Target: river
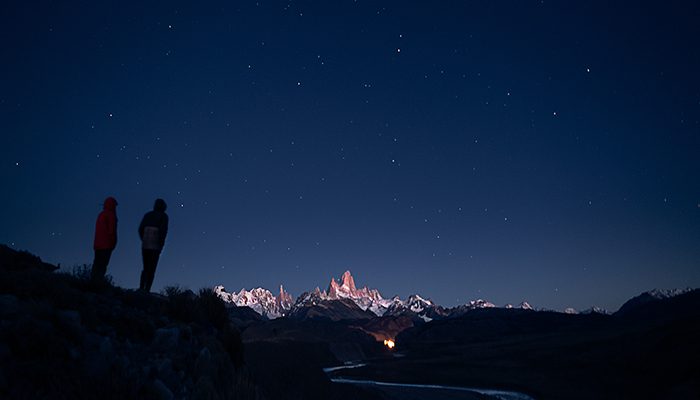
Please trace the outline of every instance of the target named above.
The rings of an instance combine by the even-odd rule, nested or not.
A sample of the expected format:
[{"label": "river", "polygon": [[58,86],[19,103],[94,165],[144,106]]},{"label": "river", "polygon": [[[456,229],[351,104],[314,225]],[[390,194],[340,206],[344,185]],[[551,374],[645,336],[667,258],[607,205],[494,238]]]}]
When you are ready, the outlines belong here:
[{"label": "river", "polygon": [[[336,377],[329,376],[330,380],[335,383],[368,386],[376,388],[392,396],[402,400],[423,400],[427,399],[436,400],[467,400],[484,398],[478,395],[482,395],[501,400],[535,400],[530,396],[518,392],[484,388],[463,387],[442,385],[398,383]],[[359,368],[367,364],[349,364],[343,366],[324,368],[324,372],[328,373],[346,369]]]}]

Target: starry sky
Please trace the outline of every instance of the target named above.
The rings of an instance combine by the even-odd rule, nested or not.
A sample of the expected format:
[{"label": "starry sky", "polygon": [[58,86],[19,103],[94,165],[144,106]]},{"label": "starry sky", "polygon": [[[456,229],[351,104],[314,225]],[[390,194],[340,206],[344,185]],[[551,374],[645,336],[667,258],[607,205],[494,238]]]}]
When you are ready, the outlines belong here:
[{"label": "starry sky", "polygon": [[154,290],[175,284],[195,289],[221,283],[229,290],[262,286],[275,291],[281,283],[295,296],[351,269],[358,285],[378,288],[386,296],[419,293],[449,307],[481,297],[500,305],[525,300],[538,307],[583,309],[595,305],[615,310],[628,298],[651,288],[700,287],[700,6],[692,2],[450,1],[245,1],[213,2],[11,2],[0,11],[0,133],[0,243],[31,251],[67,270],[92,260],[93,225],[106,195],[118,199],[119,242],[107,271],[118,285],[137,288],[141,265],[137,225],[158,196],[169,202],[170,232],[156,275]]}]

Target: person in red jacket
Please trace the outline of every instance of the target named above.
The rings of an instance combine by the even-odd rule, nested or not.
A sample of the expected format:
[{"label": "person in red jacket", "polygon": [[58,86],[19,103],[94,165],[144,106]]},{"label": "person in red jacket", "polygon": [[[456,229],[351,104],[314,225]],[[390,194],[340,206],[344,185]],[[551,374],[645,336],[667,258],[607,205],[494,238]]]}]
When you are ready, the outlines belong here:
[{"label": "person in red jacket", "polygon": [[98,281],[104,278],[111,255],[117,243],[117,220],[116,211],[117,201],[114,197],[109,197],[104,200],[103,210],[98,216],[95,228],[95,235],[93,248],[95,254],[91,274],[92,281]]}]

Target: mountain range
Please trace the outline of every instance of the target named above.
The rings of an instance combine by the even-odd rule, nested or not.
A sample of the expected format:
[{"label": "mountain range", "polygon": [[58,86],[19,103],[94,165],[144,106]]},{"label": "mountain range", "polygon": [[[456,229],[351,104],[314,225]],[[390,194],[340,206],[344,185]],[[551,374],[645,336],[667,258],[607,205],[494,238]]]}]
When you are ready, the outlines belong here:
[{"label": "mountain range", "polygon": [[[462,315],[474,309],[495,308],[496,305],[486,300],[479,299],[451,308],[442,307],[429,299],[416,294],[410,295],[404,300],[398,297],[384,298],[378,290],[366,287],[358,288],[350,271],[345,271],[339,280],[332,278],[326,290],[322,290],[318,287],[311,291],[302,293],[296,300],[280,286],[279,294],[275,295],[267,289],[259,288],[248,290],[244,288],[237,292],[227,292],[223,285],[214,286],[214,292],[230,306],[249,307],[262,316],[271,319],[287,316],[308,317],[324,316],[333,319],[357,319],[387,316],[408,316],[421,319],[426,322],[436,319]],[[510,309],[535,310],[531,305],[524,301],[517,306],[507,304],[504,308]]]}]

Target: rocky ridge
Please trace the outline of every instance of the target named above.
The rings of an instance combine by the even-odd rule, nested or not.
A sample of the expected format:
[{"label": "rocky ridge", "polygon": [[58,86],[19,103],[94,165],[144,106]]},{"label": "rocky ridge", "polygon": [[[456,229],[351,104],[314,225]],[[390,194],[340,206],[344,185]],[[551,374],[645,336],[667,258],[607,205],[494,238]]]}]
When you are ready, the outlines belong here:
[{"label": "rocky ridge", "polygon": [[72,273],[51,272],[57,267],[48,265],[36,257],[0,245],[0,380],[0,399],[45,398],[136,398],[162,400],[180,398],[203,399],[221,398],[238,399],[259,399],[263,396],[244,366],[240,332],[229,322],[227,309],[217,295],[207,288],[199,292],[169,288],[164,296],[116,287],[107,280],[93,283],[89,278],[89,267],[76,268]]}]

